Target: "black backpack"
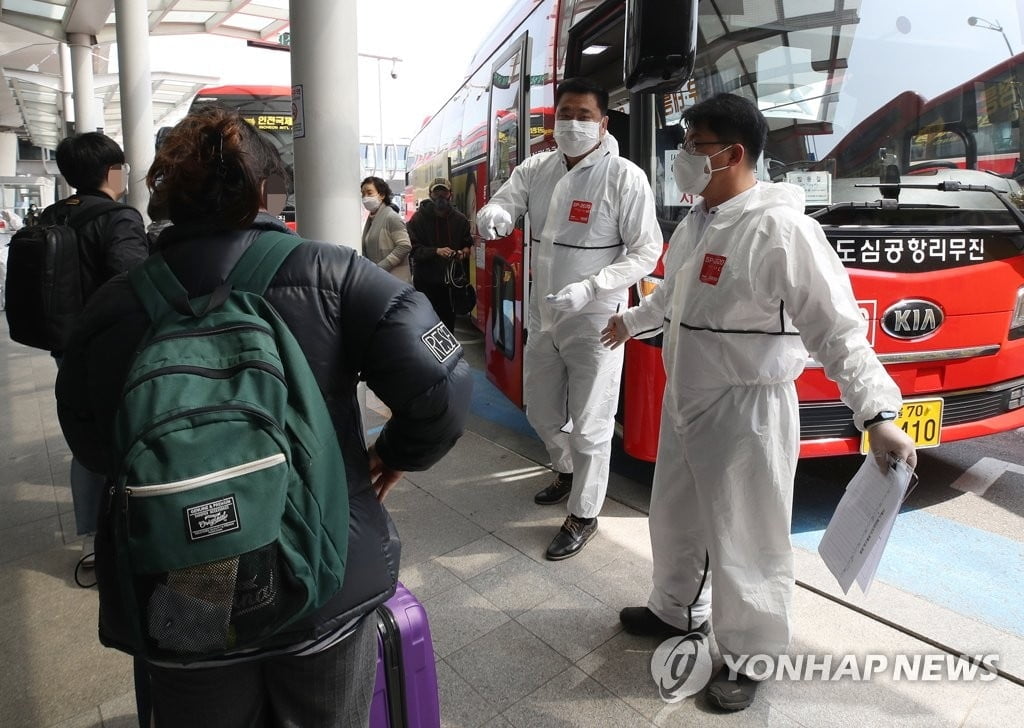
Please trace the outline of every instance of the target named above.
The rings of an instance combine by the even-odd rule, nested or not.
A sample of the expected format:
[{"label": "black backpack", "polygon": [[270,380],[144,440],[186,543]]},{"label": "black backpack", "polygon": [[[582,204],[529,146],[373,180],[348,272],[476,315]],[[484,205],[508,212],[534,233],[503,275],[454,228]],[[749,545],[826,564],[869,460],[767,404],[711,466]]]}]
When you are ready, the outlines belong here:
[{"label": "black backpack", "polygon": [[99,216],[128,206],[111,201],[99,200],[74,217],[74,227],[70,222],[73,212],[81,203],[78,197],[72,197],[56,213],[56,223],[28,225],[17,231],[10,241],[6,285],[6,314],[12,339],[21,344],[54,352],[62,351],[91,291],[87,280],[83,286],[79,238],[77,229]]}]

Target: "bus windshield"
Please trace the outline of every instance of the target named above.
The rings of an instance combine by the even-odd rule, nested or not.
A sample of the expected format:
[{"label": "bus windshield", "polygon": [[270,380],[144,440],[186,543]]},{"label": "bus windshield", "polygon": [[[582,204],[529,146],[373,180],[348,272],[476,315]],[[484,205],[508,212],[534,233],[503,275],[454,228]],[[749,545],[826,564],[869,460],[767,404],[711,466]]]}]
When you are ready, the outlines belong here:
[{"label": "bus windshield", "polygon": [[217,103],[236,110],[247,121],[261,131],[266,132],[273,141],[287,167],[291,170],[294,162],[291,103],[290,97],[276,94],[271,95],[247,94],[216,94],[202,93],[196,97],[192,107],[194,109],[206,103]]},{"label": "bus windshield", "polygon": [[[236,110],[245,120],[264,133],[272,140],[288,171],[289,180],[294,176],[294,149],[290,90],[285,88],[267,87],[249,89],[245,87],[216,87],[202,90],[194,99],[190,110],[194,110],[205,104],[215,103]],[[294,189],[289,187],[284,216],[286,220],[294,221]]]},{"label": "bus windshield", "polygon": [[661,97],[657,179],[664,218],[676,219],[691,201],[677,191],[668,171],[683,130],[678,125],[683,106],[725,90],[756,100],[770,127],[760,178],[799,184],[806,190],[808,209],[879,199],[881,183],[898,182],[906,188],[897,194],[900,205],[987,209],[996,217],[1009,215],[995,194],[942,195],[917,188],[953,177],[969,184],[993,184],[1005,191],[1016,189],[1000,177],[1022,177],[1020,120],[1024,107],[1019,75],[1024,74],[1021,17],[1017,3],[1006,0],[984,4],[985,19],[970,15],[975,6],[954,0],[808,0],[791,3],[743,3],[732,0],[712,0],[700,2],[698,51],[692,80],[682,91]]}]

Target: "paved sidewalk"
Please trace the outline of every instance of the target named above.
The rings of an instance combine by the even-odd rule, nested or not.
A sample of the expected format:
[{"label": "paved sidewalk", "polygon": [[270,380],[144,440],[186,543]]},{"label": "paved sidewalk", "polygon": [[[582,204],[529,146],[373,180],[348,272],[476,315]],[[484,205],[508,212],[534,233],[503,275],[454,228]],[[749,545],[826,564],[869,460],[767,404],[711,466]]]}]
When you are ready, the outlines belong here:
[{"label": "paved sidewalk", "polygon": [[[622,606],[644,604],[650,584],[650,548],[645,513],[610,500],[600,518],[599,535],[579,556],[556,564],[544,561],[542,552],[565,516],[562,507],[536,507],[531,496],[551,479],[548,470],[504,445],[523,437],[474,418],[474,425],[449,457],[429,472],[409,474],[387,500],[404,543],[401,579],[425,602],[433,630],[444,725],[453,728],[575,726],[588,728],[648,726],[925,726],[1021,726],[1018,704],[1024,699],[1024,688],[1002,679],[985,682],[909,682],[878,676],[869,681],[773,681],[763,687],[753,708],[738,714],[719,714],[698,697],[670,705],[660,699],[648,667],[656,643],[622,634],[616,615]],[[57,425],[52,389],[56,366],[46,354],[10,343],[5,323],[0,323],[0,419],[6,428],[0,441],[0,630],[0,727],[71,728],[135,726],[130,657],[100,647],[96,637],[96,592],[76,587],[72,574],[81,550],[75,535],[67,473],[70,456]],[[805,590],[796,589],[794,654],[929,654],[930,646]],[[381,421],[380,414],[370,412],[370,428]]]}]

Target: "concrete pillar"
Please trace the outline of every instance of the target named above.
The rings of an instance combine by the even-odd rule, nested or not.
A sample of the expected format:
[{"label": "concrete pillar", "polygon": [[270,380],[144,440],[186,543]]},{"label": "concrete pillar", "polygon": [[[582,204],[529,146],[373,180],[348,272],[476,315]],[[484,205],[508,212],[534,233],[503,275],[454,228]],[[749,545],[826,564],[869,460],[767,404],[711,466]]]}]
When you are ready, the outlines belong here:
[{"label": "concrete pillar", "polygon": [[68,33],[67,42],[70,47],[71,66],[73,86],[74,114],[77,132],[81,133],[97,130],[97,120],[94,115],[94,81],[92,51],[92,38],[89,34],[79,33]]},{"label": "concrete pillar", "polygon": [[64,136],[68,135],[70,131],[70,124],[75,120],[73,93],[72,94],[73,85],[72,64],[70,46],[66,43],[59,43],[60,65],[62,83],[62,118],[64,124],[62,130]]},{"label": "concrete pillar", "polygon": [[4,132],[0,134],[0,177],[10,177],[16,175],[18,146],[18,141],[16,133]]},{"label": "concrete pillar", "polygon": [[291,52],[291,74],[295,103],[295,161],[296,215],[298,231],[303,237],[333,242],[357,249],[361,249],[361,225],[359,141],[358,98],[357,14],[355,2],[291,2],[290,6]]},{"label": "concrete pillar", "polygon": [[119,79],[124,147],[130,170],[128,202],[142,214],[144,220],[148,222],[147,209],[150,193],[145,184],[145,178],[154,156],[155,135],[152,105],[152,83],[150,69],[148,11],[147,4],[136,0],[116,0],[115,5]]}]

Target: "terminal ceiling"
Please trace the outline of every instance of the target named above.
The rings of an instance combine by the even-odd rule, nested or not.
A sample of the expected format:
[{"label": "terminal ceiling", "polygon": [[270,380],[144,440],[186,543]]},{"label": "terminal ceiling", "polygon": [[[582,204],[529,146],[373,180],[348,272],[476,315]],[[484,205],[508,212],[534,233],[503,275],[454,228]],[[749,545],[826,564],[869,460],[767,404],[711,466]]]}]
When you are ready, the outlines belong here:
[{"label": "terminal ceiling", "polygon": [[[104,129],[111,137],[120,138],[120,96],[117,76],[108,72],[112,42],[116,41],[114,0],[0,0],[0,69],[5,83],[0,91],[0,131],[14,132],[37,146],[53,149],[64,135],[62,94],[65,90],[60,61],[60,44],[70,32],[92,36],[96,96],[102,100]],[[179,35],[205,33],[261,41],[275,41],[289,26],[288,0],[148,0],[150,35]],[[187,104],[201,86],[216,83],[220,78],[182,75],[171,69],[152,68],[152,94],[155,127]]]}]

